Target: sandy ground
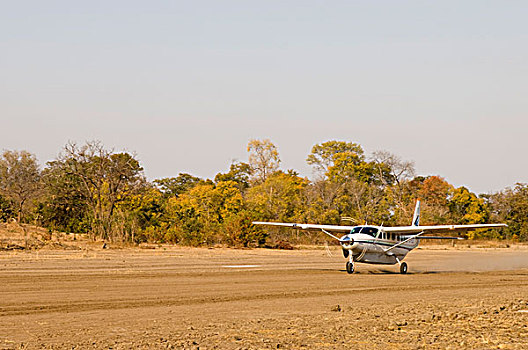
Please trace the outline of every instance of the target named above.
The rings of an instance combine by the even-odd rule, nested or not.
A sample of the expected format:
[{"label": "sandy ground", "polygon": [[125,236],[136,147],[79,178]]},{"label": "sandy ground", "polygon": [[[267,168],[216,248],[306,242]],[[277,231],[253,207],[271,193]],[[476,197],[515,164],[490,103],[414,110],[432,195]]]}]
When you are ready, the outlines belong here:
[{"label": "sandy ground", "polygon": [[357,265],[358,274],[348,275],[344,270],[344,260],[339,251],[311,250],[279,251],[268,250],[194,249],[0,252],[0,348],[82,348],[126,349],[131,348],[239,349],[305,348],[312,349],[419,349],[473,348],[478,349],[528,349],[528,249],[518,247],[506,249],[441,249],[437,247],[412,251],[406,260],[409,265],[409,275],[396,274],[397,266]]}]

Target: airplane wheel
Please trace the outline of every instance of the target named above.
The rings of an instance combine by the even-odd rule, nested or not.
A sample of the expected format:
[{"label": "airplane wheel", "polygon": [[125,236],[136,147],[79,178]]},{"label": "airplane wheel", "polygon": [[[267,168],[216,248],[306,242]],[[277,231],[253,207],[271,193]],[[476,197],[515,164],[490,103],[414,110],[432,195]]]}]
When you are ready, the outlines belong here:
[{"label": "airplane wheel", "polygon": [[405,274],[407,273],[408,267],[406,263],[404,261],[400,266],[400,272],[401,274]]},{"label": "airplane wheel", "polygon": [[353,263],[347,262],[346,265],[346,270],[348,274],[352,274],[354,272],[355,268]]}]

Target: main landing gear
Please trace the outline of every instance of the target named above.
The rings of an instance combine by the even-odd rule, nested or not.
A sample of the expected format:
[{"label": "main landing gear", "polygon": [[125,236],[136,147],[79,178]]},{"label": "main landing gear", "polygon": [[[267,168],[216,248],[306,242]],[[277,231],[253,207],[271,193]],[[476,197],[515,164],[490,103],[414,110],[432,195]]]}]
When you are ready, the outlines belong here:
[{"label": "main landing gear", "polygon": [[[346,262],[346,272],[349,274],[353,274],[355,270],[355,267],[354,262],[352,258],[352,255],[349,256],[349,261]],[[406,262],[401,262],[397,257],[396,259],[400,268],[400,273],[402,274],[406,274],[408,270],[408,266]]]},{"label": "main landing gear", "polygon": [[401,274],[405,274],[407,273],[408,267],[406,263],[404,261],[400,266],[400,272]]},{"label": "main landing gear", "polygon": [[401,262],[397,257],[396,259],[400,267],[400,273],[402,274],[406,274],[408,270],[408,264],[407,266],[406,262]]}]

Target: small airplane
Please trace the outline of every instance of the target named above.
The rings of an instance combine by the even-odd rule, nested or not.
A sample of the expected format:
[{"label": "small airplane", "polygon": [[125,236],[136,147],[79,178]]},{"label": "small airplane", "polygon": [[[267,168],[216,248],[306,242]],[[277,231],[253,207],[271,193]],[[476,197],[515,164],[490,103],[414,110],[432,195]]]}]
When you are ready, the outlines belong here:
[{"label": "small airplane", "polygon": [[[401,262],[409,252],[418,246],[421,239],[449,239],[460,240],[464,238],[445,236],[422,236],[426,233],[440,233],[451,232],[466,233],[471,230],[507,226],[506,224],[484,224],[462,225],[443,225],[419,226],[420,214],[420,200],[416,204],[411,226],[388,227],[371,225],[349,226],[267,222],[254,222],[252,224],[285,227],[306,230],[319,230],[340,242],[344,257],[348,259],[346,266],[347,273],[352,274],[355,270],[355,262],[392,265],[399,264],[401,274],[406,274],[408,269],[407,263]],[[345,232],[345,234],[340,238],[331,233]]]}]

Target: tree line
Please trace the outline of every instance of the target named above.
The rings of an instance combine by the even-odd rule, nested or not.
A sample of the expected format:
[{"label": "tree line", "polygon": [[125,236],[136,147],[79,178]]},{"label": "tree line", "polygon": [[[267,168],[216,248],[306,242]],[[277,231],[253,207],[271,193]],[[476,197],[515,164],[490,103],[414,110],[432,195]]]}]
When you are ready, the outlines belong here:
[{"label": "tree line", "polygon": [[416,176],[413,164],[385,150],[366,155],[360,144],[343,141],[329,141],[314,145],[306,160],[314,169],[313,179],[302,177],[294,170],[281,170],[278,148],[270,140],[251,140],[247,146],[248,162],[232,162],[228,171],[219,173],[212,179],[203,179],[183,172],[173,177],[147,181],[136,155],[107,148],[100,142],[94,141],[80,145],[70,142],[64,146],[58,157],[41,168],[35,156],[27,151],[5,150],[0,158],[0,221],[14,220],[47,228],[51,231],[88,234],[91,238],[117,242],[147,242],[174,243],[196,246],[204,245],[259,246],[283,240],[297,243],[303,240],[317,242],[325,237],[276,228],[270,238],[268,231],[252,226],[252,220],[351,225],[369,223],[388,225],[409,225],[416,199],[422,199],[422,224],[463,224],[504,222],[510,225],[504,229],[491,229],[470,233],[469,238],[488,238],[528,241],[528,185],[520,183],[496,193],[476,195],[464,187],[456,188],[439,176]]}]

